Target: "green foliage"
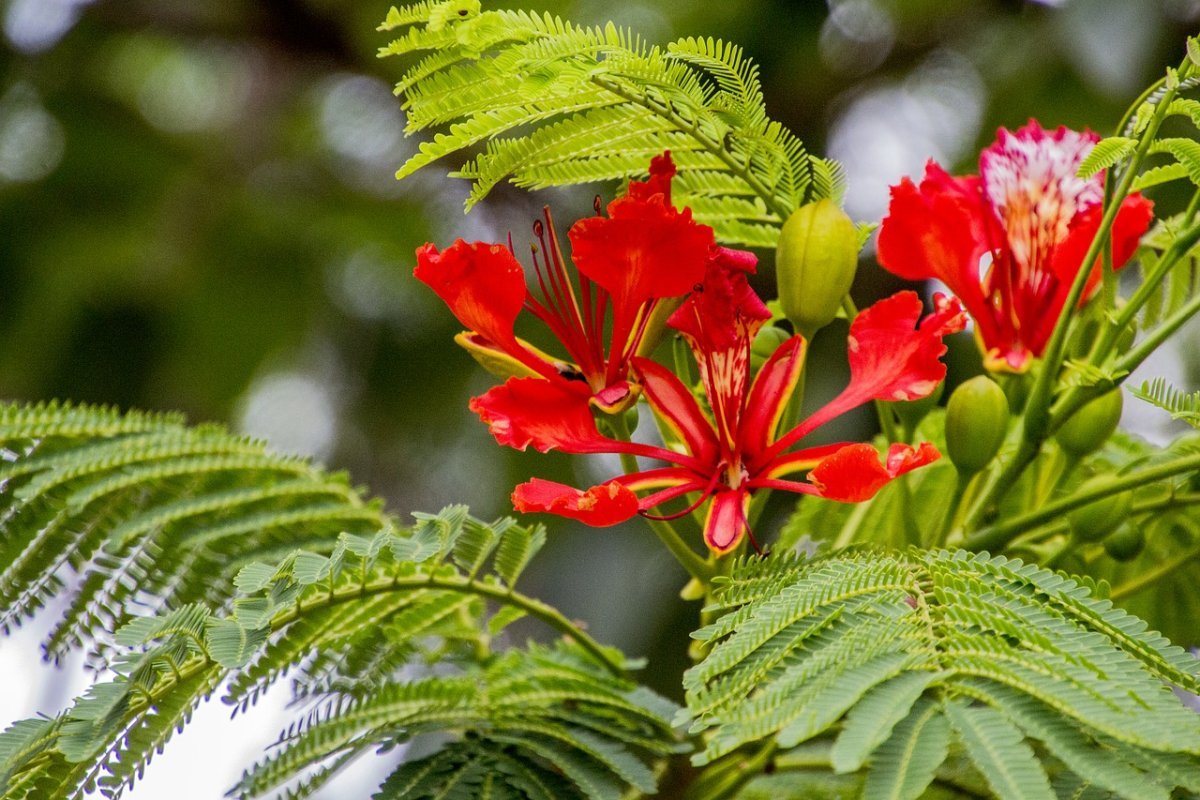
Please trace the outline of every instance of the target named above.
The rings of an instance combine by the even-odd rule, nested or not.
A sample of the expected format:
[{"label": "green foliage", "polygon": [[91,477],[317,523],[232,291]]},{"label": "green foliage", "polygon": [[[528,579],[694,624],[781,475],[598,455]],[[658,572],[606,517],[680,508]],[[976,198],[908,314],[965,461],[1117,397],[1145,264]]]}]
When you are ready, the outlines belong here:
[{"label": "green foliage", "polygon": [[[781,530],[777,546],[781,550],[789,550],[805,539],[842,547],[852,543],[872,543],[892,547],[901,547],[918,542],[923,532],[939,522],[935,515],[917,511],[934,508],[940,514],[945,507],[944,500],[954,492],[957,475],[954,465],[948,458],[942,458],[931,465],[912,472],[885,487],[872,499],[863,503],[847,504],[812,496],[802,497]],[[920,421],[913,436],[915,441],[930,441],[945,454],[945,409],[934,409]]]},{"label": "green foliage", "polygon": [[736,45],[717,39],[683,38],[663,48],[646,44],[635,33],[614,26],[583,28],[553,16],[520,11],[486,10],[476,1],[454,0],[393,8],[380,29],[402,34],[379,52],[382,57],[424,53],[396,85],[408,116],[408,131],[439,130],[396,174],[400,179],[445,156],[485,142],[485,151],[454,174],[473,181],[468,209],[504,180],[532,189],[633,177],[645,174],[651,158],[670,149],[679,170],[672,197],[677,206],[687,206],[726,243],[772,247],[789,212],[808,201],[841,194],[843,179],[839,165],[807,154],[800,140],[767,115],[757,68]]},{"label": "green foliage", "polygon": [[1172,386],[1162,377],[1148,381],[1144,381],[1141,387],[1130,390],[1132,394],[1166,411],[1175,419],[1183,420],[1193,427],[1200,428],[1200,392],[1188,393]]},{"label": "green foliage", "polygon": [[365,500],[343,475],[330,475],[303,459],[271,453],[262,442],[229,434],[213,424],[187,428],[178,415],[124,414],[101,406],[0,405],[0,447],[7,456],[0,468],[0,625],[3,631],[34,613],[50,597],[69,598],[68,606],[44,645],[52,659],[128,622],[134,613],[179,608],[195,601],[218,608],[229,601],[237,566],[253,559],[277,558],[299,546],[330,549],[341,532],[369,535],[393,525],[377,502]]},{"label": "green foliage", "polygon": [[1125,160],[1132,155],[1136,148],[1137,144],[1136,140],[1120,136],[1115,136],[1100,140],[1080,165],[1078,172],[1079,177],[1086,179]]},{"label": "green foliage", "polygon": [[1177,785],[1192,791],[1200,781],[1200,719],[1167,688],[1200,689],[1195,659],[1107,601],[1096,600],[1077,582],[1037,567],[982,554],[911,550],[904,553],[848,552],[812,561],[789,559],[742,561],[719,589],[708,611],[724,615],[693,635],[711,649],[706,658],[686,673],[687,719],[704,744],[692,761],[715,770],[746,756],[746,749],[778,749],[777,765],[786,763],[788,749],[832,737],[828,763],[837,774],[869,768],[862,797],[917,798],[947,768],[951,752],[961,751],[996,796],[1007,798],[1055,798],[1050,778],[1064,771],[1126,799],[1167,798]]},{"label": "green foliage", "polygon": [[[652,792],[656,780],[648,761],[678,750],[669,722],[675,706],[628,681],[620,654],[596,644],[555,610],[515,591],[513,583],[544,540],[544,531],[505,520],[487,525],[454,506],[436,515],[420,515],[410,530],[385,528],[369,536],[342,533],[328,554],[300,549],[273,565],[251,562],[237,575],[233,615],[223,616],[195,603],[160,616],[134,619],[116,633],[116,644],[132,649],[113,661],[115,679],[97,684],[57,719],[21,721],[0,736],[0,775],[7,776],[3,798],[72,798],[95,787],[113,797],[135,781],[149,760],[186,721],[197,704],[224,683],[224,701],[242,709],[291,670],[293,696],[304,699],[315,709],[284,732],[271,756],[248,770],[233,793],[254,798],[292,781],[294,797],[308,795],[353,757],[429,734],[452,734],[450,749],[399,767],[380,790],[388,798],[407,785],[416,797],[485,789],[500,798],[536,786],[553,797],[619,798],[629,786]],[[545,621],[571,638],[553,646],[494,653],[493,647],[506,625],[527,614]],[[442,674],[406,681],[398,676],[436,661]]]}]

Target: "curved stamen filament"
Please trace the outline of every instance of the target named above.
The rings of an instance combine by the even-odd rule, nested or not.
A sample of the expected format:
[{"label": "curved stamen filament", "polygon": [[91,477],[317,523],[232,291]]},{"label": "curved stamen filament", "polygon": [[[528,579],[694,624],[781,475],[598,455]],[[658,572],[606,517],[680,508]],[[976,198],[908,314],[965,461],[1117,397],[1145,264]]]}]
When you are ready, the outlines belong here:
[{"label": "curved stamen filament", "polygon": [[[671,521],[685,516],[696,510],[711,496],[717,485],[719,473],[714,473],[698,498],[681,511],[663,515],[652,514],[647,511],[639,511],[640,515],[648,519],[660,521]],[[654,499],[650,507],[656,506],[668,500],[694,490],[698,487],[698,483],[678,487],[674,490],[668,490],[646,499],[647,501]]]}]

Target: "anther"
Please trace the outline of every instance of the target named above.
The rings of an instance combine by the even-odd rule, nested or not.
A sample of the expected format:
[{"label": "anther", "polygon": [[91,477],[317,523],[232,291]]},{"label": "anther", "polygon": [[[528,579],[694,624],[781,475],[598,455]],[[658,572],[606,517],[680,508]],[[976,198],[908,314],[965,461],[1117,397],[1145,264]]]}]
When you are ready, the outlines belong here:
[{"label": "anther", "polygon": [[601,215],[603,207],[602,201],[600,195],[596,194],[594,197],[593,206],[594,210],[597,215]]}]

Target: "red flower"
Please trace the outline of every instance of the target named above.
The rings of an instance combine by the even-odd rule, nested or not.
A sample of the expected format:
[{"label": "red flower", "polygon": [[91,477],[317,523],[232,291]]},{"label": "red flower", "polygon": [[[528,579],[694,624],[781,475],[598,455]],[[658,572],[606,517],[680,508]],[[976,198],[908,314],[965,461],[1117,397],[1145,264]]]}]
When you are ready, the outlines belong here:
[{"label": "red flower", "polygon": [[[526,288],[524,271],[508,246],[457,241],[441,253],[432,243],[419,247],[414,275],[435,290],[467,330],[456,339],[483,364],[509,375],[539,376],[568,398],[612,412],[626,407],[637,396],[629,381],[629,362],[642,340],[657,304],[664,299],[685,295],[700,280],[713,242],[713,230],[692,220],[690,210],[677,211],[670,203],[670,181],[676,171],[668,153],[652,160],[647,182],[631,182],[627,194],[608,205],[608,216],[580,220],[568,231],[577,278],[573,278],[555,236],[548,209],[545,222],[534,226],[540,245],[532,250],[541,301]],[[557,360],[516,337],[513,326],[523,308],[539,318],[564,346],[573,363]]]},{"label": "red flower", "polygon": [[[697,497],[678,517],[709,501],[704,534],[707,545],[718,554],[732,550],[748,532],[747,509],[752,493],[760,489],[783,489],[852,503],[867,499],[896,476],[937,459],[939,454],[932,445],[893,445],[884,464],[870,444],[839,444],[789,451],[791,447],[829,420],[871,399],[912,399],[927,396],[946,373],[938,358],[945,350],[941,337],[962,328],[964,317],[957,303],[938,296],[936,311],[918,324],[922,304],[914,292],[902,292],[865,310],[851,325],[849,358],[852,380],[841,394],[798,426],[776,437],[776,430],[803,364],[805,341],[796,335],[780,346],[750,383],[749,350],[753,336],[770,315],[745,280],[754,267],[752,255],[719,249],[710,261],[704,282],[668,321],[687,338],[698,361],[711,415],[706,414],[687,387],[673,373],[648,359],[633,359],[648,404],[681,442],[683,451],[615,441],[597,433],[593,420],[563,415],[549,402],[538,403],[527,397],[499,411],[491,406],[489,422],[521,431],[521,443],[568,452],[623,452],[653,457],[670,464],[617,478],[587,491],[536,479],[517,487],[512,496],[517,510],[557,513],[597,525],[611,525],[690,493]],[[808,483],[785,477],[808,470]]]},{"label": "red flower", "polygon": [[[883,267],[906,279],[939,278],[959,297],[974,319],[989,370],[1025,371],[1033,357],[1041,355],[1066,302],[1067,295],[1101,222],[1104,178],[1100,174],[1086,180],[1077,177],[1077,168],[1099,139],[1091,132],[1078,133],[1062,127],[1051,133],[1032,121],[1014,134],[1002,128],[995,143],[980,154],[980,176],[952,177],[931,160],[919,187],[906,177],[892,189],[889,211],[882,224],[878,242],[878,258]],[[1151,220],[1152,203],[1136,193],[1125,199],[1112,228],[1113,263],[1116,269],[1127,263]],[[1091,295],[1100,279],[1099,259],[1092,268],[1083,300]]]}]

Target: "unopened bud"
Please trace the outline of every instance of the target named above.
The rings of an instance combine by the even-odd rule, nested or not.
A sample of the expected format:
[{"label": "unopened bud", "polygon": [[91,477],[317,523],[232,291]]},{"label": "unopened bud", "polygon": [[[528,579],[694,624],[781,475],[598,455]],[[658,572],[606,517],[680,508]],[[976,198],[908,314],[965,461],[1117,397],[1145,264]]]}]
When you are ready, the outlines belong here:
[{"label": "unopened bud", "polygon": [[1104,539],[1103,544],[1106,553],[1116,561],[1130,561],[1140,555],[1145,545],[1145,535],[1141,528],[1131,524],[1127,524]]},{"label": "unopened bud", "polygon": [[[1128,517],[1131,510],[1132,500],[1129,492],[1119,492],[1106,495],[1086,505],[1074,509],[1067,514],[1067,520],[1074,537],[1081,541],[1098,541],[1114,531]],[[1079,488],[1081,492],[1096,488],[1109,481],[1109,477],[1101,475],[1085,481]]]},{"label": "unopened bud", "polygon": [[804,206],[792,213],[783,226],[777,246],[776,271],[778,292],[783,311],[799,333],[808,338],[834,319],[853,282],[858,262],[858,235],[854,223],[832,200],[824,199]]},{"label": "unopened bud", "polygon": [[978,376],[963,383],[953,392],[948,403],[945,421],[946,444],[949,457],[961,474],[973,474],[981,470],[995,458],[1007,433],[1009,417],[1008,401],[1002,389],[987,376]]},{"label": "unopened bud", "polygon": [[1072,456],[1081,457],[1092,453],[1104,444],[1114,432],[1120,419],[1123,405],[1122,393],[1120,389],[1115,389],[1085,404],[1059,428],[1055,434],[1055,438],[1062,450]]},{"label": "unopened bud", "polygon": [[789,334],[782,329],[773,325],[767,325],[760,330],[752,342],[751,351],[751,367],[756,370],[789,338]]}]

